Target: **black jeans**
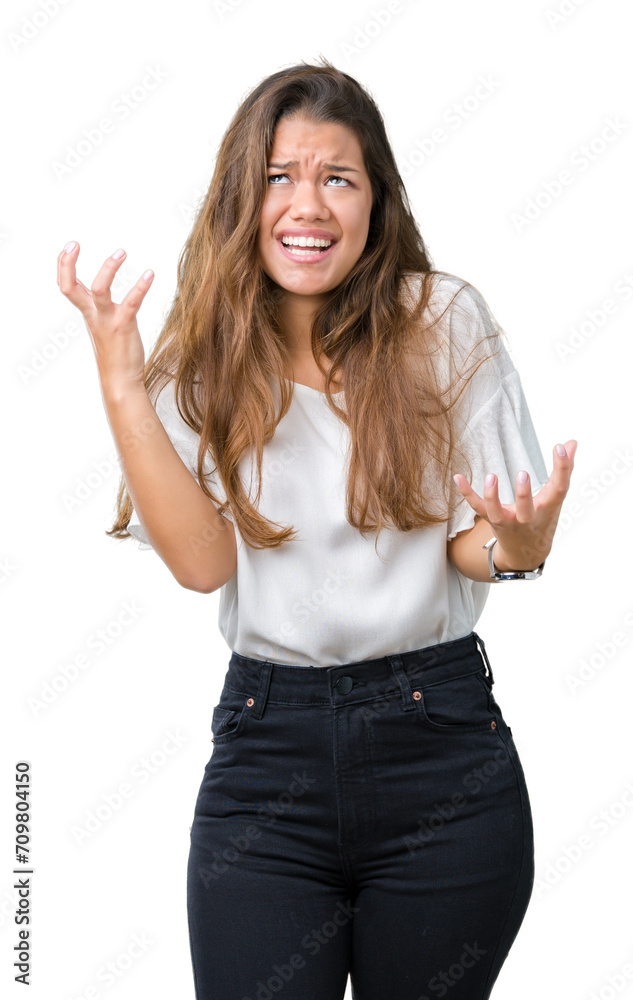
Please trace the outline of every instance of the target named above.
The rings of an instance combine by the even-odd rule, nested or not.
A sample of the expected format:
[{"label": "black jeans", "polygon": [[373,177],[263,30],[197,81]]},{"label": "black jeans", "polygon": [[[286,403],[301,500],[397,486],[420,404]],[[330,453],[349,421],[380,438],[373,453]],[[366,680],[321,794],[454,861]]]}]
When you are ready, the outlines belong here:
[{"label": "black jeans", "polygon": [[212,716],[213,745],[195,805],[187,873],[189,935],[197,1000],[343,1000],[349,974],[354,1000],[422,1000],[446,996],[451,1000],[487,1000],[523,920],[534,885],[534,855],[532,818],[525,778],[511,732],[492,693],[493,675],[482,639],[474,632],[462,638],[406,653],[330,667],[288,666],[231,653],[223,689]]}]

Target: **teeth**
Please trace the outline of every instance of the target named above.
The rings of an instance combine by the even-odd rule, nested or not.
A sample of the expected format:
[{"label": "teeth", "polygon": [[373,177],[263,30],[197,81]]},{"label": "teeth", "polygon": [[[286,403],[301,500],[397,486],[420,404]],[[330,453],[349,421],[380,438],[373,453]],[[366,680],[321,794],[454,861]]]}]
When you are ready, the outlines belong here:
[{"label": "teeth", "polygon": [[324,248],[330,246],[332,242],[331,240],[323,239],[319,239],[312,237],[298,237],[282,236],[281,240],[285,245],[306,247],[320,247]]}]

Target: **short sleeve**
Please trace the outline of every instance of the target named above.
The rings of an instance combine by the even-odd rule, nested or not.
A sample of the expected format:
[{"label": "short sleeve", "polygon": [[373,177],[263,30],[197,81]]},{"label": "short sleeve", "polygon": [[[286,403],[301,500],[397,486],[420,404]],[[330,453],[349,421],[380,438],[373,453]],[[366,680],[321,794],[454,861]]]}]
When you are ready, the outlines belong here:
[{"label": "short sleeve", "polygon": [[[480,293],[471,285],[464,285],[457,295],[449,316],[450,346],[454,364],[467,375],[473,365],[481,362],[455,407],[456,431],[460,446],[468,458],[472,468],[471,487],[483,497],[485,475],[490,472],[497,475],[499,499],[503,503],[515,503],[515,476],[521,468],[529,472],[532,497],[547,483],[548,473],[518,372],[502,338],[502,331]],[[456,511],[447,524],[447,538],[451,539],[460,531],[470,529],[475,523],[475,512],[465,498],[461,498]],[[468,470],[456,467],[450,472],[467,475]]]},{"label": "short sleeve", "polygon": [[[154,408],[174,447],[186,466],[198,483],[200,482],[196,474],[197,464],[197,455],[200,437],[185,422],[178,411],[175,393],[175,380],[171,379],[160,391],[154,404]],[[153,548],[140,522],[135,509],[133,508],[131,518],[126,529],[139,543],[139,551]],[[207,485],[223,498],[223,493],[218,488],[215,476],[211,474],[214,467],[208,455],[205,459],[204,471],[208,474],[206,479]]]}]

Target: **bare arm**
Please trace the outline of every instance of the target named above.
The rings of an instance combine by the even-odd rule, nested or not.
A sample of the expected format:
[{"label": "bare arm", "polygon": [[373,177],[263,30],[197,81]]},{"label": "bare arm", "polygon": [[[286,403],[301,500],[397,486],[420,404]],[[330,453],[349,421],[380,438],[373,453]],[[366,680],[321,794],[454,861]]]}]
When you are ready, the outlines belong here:
[{"label": "bare arm", "polygon": [[[447,542],[447,554],[450,561],[464,576],[479,582],[491,582],[488,566],[488,552],[482,548],[484,543],[493,537],[494,533],[489,524],[485,519],[476,516],[476,521],[472,528],[460,532]],[[500,571],[510,567],[500,565],[497,559],[497,554],[495,548],[495,564]]]},{"label": "bare arm", "polygon": [[234,573],[237,567],[237,551],[234,525],[219,513],[215,505],[204,493],[174,447],[145,391],[110,391],[104,387],[103,399],[127,487],[139,519],[153,547],[180,584],[188,589],[208,593],[220,588]]},{"label": "bare arm", "polygon": [[76,278],[76,264],[79,248],[77,243],[58,255],[58,283],[61,291],[82,313],[94,347],[105,408],[120,459],[124,478],[139,519],[156,551],[182,586],[207,593],[219,588],[234,574],[237,564],[235,530],[231,522],[219,514],[215,505],[205,494],[176,451],[153,406],[144,386],[144,350],[137,323],[136,316],[153,278],[153,271],[147,271],[129,291],[120,305],[111,301],[111,287],[114,276],[125,257],[123,250],[106,259],[89,289]]}]

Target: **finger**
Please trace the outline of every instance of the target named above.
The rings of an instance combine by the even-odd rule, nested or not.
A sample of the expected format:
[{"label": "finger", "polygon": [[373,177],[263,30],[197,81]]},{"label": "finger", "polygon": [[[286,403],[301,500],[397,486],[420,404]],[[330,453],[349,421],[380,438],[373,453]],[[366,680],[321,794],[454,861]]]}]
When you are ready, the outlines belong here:
[{"label": "finger", "polygon": [[74,241],[69,241],[64,247],[58,256],[57,261],[57,279],[58,285],[60,284],[62,271],[61,269],[62,261],[69,263],[72,257],[73,263],[76,263],[76,256],[79,250],[79,245]]},{"label": "finger", "polygon": [[571,461],[572,471],[574,466],[575,454],[577,449],[578,443],[576,439],[571,439],[566,442],[564,446]]},{"label": "finger", "polygon": [[58,257],[57,274],[58,285],[62,293],[83,313],[92,308],[93,302],[90,291],[76,277],[76,263],[80,246],[76,242],[74,247],[71,251],[62,250]]},{"label": "finger", "polygon": [[126,258],[126,254],[124,250],[120,249],[104,261],[91,286],[91,290],[95,306],[98,312],[106,312],[112,309],[111,287],[114,276]]},{"label": "finger", "polygon": [[531,481],[529,475],[526,470],[520,470],[515,477],[515,509],[517,522],[524,524],[533,521],[535,512],[534,502],[533,504]]},{"label": "finger", "polygon": [[132,319],[136,315],[151,284],[155,273],[149,268],[128,292],[120,304],[120,309],[127,311]]},{"label": "finger", "polygon": [[[564,445],[556,445],[553,449],[553,458],[554,468],[548,484],[552,487],[558,503],[562,504],[569,489],[571,474],[573,467],[577,443],[576,439],[571,439]],[[559,453],[561,449],[565,454]]]},{"label": "finger", "polygon": [[462,494],[467,500],[475,512],[481,517],[487,518],[486,505],[483,499],[472,488],[465,477],[460,474],[455,474],[453,478],[458,488]]},{"label": "finger", "polygon": [[486,509],[486,519],[492,524],[501,524],[505,519],[504,512],[498,494],[498,479],[496,475],[492,473],[488,473],[485,478],[484,483],[484,498]]}]

